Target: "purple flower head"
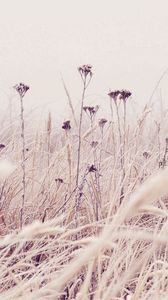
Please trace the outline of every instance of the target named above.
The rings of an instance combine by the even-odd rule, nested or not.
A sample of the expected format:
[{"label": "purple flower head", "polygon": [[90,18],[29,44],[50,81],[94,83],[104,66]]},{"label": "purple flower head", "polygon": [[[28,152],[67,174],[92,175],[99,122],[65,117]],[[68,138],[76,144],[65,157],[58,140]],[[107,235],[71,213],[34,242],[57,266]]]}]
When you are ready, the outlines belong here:
[{"label": "purple flower head", "polygon": [[112,100],[113,99],[115,102],[120,94],[120,91],[118,90],[113,90],[115,91],[110,91],[108,94]]},{"label": "purple flower head", "polygon": [[93,117],[97,112],[99,108],[99,106],[97,105],[94,107],[88,106],[84,106],[83,109],[86,113],[90,115],[90,117]]},{"label": "purple flower head", "polygon": [[61,178],[57,178],[56,177],[55,182],[60,183],[64,183],[63,179]]},{"label": "purple flower head", "polygon": [[4,149],[5,147],[5,145],[4,144],[0,144],[0,150]]},{"label": "purple flower head", "polygon": [[63,122],[62,129],[65,129],[63,130],[67,131],[71,129],[70,120],[66,120],[68,121]]},{"label": "purple flower head", "polygon": [[96,147],[98,144],[98,142],[96,141],[92,141],[90,145],[91,145],[92,148],[96,148]]},{"label": "purple flower head", "polygon": [[78,70],[81,76],[85,78],[86,78],[89,73],[90,77],[93,75],[92,70],[92,66],[88,64],[89,65],[83,65],[79,67],[78,66]]},{"label": "purple flower head", "polygon": [[100,128],[103,128],[107,122],[108,121],[104,118],[102,118],[99,120],[99,124]]},{"label": "purple flower head", "polygon": [[132,94],[130,91],[126,90],[116,90],[114,91],[110,91],[108,94],[112,100],[113,99],[115,101],[117,101],[118,97],[120,97],[118,98],[124,101],[126,101]]},{"label": "purple flower head", "polygon": [[126,90],[121,90],[120,93],[120,99],[124,101],[126,101],[132,94],[130,91]]},{"label": "purple flower head", "polygon": [[151,154],[148,152],[147,151],[143,152],[143,156],[146,160],[147,159],[151,157]]},{"label": "purple flower head", "polygon": [[19,93],[20,97],[22,97],[23,98],[26,93],[29,89],[29,86],[28,86],[23,83],[18,83],[20,84],[16,84],[13,88]]},{"label": "purple flower head", "polygon": [[89,107],[88,106],[84,106],[83,109],[87,114],[87,112]]},{"label": "purple flower head", "polygon": [[97,171],[97,167],[96,169],[95,165],[92,164],[91,166],[88,166],[88,172],[92,172],[90,173],[95,172]]}]

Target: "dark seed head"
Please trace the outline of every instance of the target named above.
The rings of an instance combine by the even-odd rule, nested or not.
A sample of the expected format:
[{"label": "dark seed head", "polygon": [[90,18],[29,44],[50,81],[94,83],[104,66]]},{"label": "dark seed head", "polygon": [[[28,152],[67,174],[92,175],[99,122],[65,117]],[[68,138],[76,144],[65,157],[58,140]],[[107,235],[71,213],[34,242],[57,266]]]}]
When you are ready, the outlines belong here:
[{"label": "dark seed head", "polygon": [[70,120],[66,120],[68,121],[63,122],[62,129],[66,130],[64,131],[69,131],[71,129]]},{"label": "dark seed head", "polygon": [[126,101],[132,94],[130,91],[126,90],[122,89],[124,90],[118,90],[110,91],[108,94],[112,100],[113,99],[115,102],[118,98],[124,101]]},{"label": "dark seed head", "polygon": [[55,182],[59,183],[63,183],[63,179],[61,178],[57,178],[56,177]]},{"label": "dark seed head", "polygon": [[90,117],[93,117],[97,112],[99,108],[99,106],[97,105],[94,107],[88,106],[84,106],[83,109],[87,114],[89,114]]},{"label": "dark seed head", "polygon": [[5,147],[5,145],[4,144],[0,144],[0,150],[4,149]]},{"label": "dark seed head", "polygon": [[150,153],[149,153],[145,151],[144,153],[143,151],[143,155],[145,159],[147,159],[151,157]]},{"label": "dark seed head", "polygon": [[23,83],[18,83],[20,84],[16,84],[13,88],[19,93],[20,97],[24,97],[24,96],[29,89],[29,86],[28,86]]},{"label": "dark seed head", "polygon": [[99,124],[100,128],[103,128],[107,122],[108,121],[104,118],[102,118],[99,120]]},{"label": "dark seed head", "polygon": [[96,141],[92,141],[91,143],[91,147],[94,148],[98,145],[98,142]]},{"label": "dark seed head", "polygon": [[79,67],[78,66],[78,70],[81,76],[86,78],[88,74],[89,76],[90,74],[90,78],[93,74],[92,71],[92,66],[88,64],[84,65],[83,65]]},{"label": "dark seed head", "polygon": [[120,99],[124,101],[126,101],[132,94],[130,91],[126,90],[121,90],[120,93]]},{"label": "dark seed head", "polygon": [[113,99],[115,101],[116,101],[120,93],[120,91],[118,90],[113,90],[115,91],[110,91],[108,94],[112,100]]},{"label": "dark seed head", "polygon": [[97,171],[97,167],[96,169],[95,165],[92,164],[92,165],[88,167],[88,172],[96,172]]}]

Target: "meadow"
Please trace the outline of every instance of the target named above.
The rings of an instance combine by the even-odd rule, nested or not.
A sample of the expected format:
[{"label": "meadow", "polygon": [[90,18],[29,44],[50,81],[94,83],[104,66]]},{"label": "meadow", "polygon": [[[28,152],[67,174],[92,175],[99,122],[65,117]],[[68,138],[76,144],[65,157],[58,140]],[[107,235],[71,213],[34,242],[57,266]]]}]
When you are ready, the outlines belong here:
[{"label": "meadow", "polygon": [[14,87],[20,109],[20,118],[13,124],[9,112],[9,120],[5,120],[0,132],[0,280],[0,299],[7,300],[63,300],[67,299],[88,300],[129,300],[168,299],[168,245],[167,241],[168,219],[168,175],[167,162],[168,158],[167,111],[162,111],[154,118],[151,104],[147,102],[137,116],[130,117],[129,109],[132,99],[132,92],[124,89],[107,91],[107,100],[109,107],[109,119],[100,114],[100,105],[90,106],[85,104],[86,95],[92,82],[93,68],[89,65],[83,65],[77,69],[82,82],[81,99],[79,105],[79,112],[75,111],[72,100],[64,82],[63,87],[69,104],[70,118],[63,121],[57,129],[51,111],[39,129],[30,118],[25,117],[24,104],[30,87],[23,83],[19,83]]}]

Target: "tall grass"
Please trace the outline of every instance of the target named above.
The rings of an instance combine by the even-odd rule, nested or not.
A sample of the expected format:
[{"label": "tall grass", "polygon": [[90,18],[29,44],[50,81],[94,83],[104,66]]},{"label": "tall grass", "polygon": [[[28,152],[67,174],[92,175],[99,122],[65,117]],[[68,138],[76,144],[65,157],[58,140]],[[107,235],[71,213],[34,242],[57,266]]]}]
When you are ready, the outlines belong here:
[{"label": "tall grass", "polygon": [[[8,300],[13,299],[28,300],[99,299],[107,300],[128,299],[167,299],[168,281],[168,253],[167,249],[168,207],[167,195],[168,191],[167,147],[166,129],[168,125],[166,112],[163,119],[153,119],[151,107],[147,104],[137,118],[129,119],[129,109],[132,99],[126,90],[110,92],[110,104],[111,116],[109,121],[97,113],[98,106],[84,106],[86,92],[86,82],[84,82],[80,115],[78,120],[72,101],[68,98],[72,117],[56,129],[50,112],[47,121],[32,130],[30,119],[22,115],[22,123],[26,124],[24,134],[24,145],[20,135],[20,122],[9,119],[9,125],[1,129],[0,162],[0,299]],[[23,145],[24,147],[24,187],[21,168],[23,161]],[[20,210],[24,208],[24,217],[20,226]],[[86,65],[79,68],[80,72],[92,69]],[[26,200],[23,205],[23,194],[26,190]],[[64,82],[66,95],[70,96]]]}]

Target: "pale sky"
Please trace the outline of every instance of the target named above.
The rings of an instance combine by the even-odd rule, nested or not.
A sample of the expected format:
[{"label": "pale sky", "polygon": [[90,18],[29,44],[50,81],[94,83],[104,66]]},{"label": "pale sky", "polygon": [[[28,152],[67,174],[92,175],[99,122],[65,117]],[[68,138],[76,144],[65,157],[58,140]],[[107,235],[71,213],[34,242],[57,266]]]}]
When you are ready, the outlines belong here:
[{"label": "pale sky", "polygon": [[[61,72],[75,104],[80,99],[81,83],[77,68],[81,64],[92,64],[94,76],[88,92],[87,103],[105,104],[107,99],[106,95],[109,89],[122,88],[130,89],[133,93],[133,99],[135,106],[147,102],[157,82],[164,71],[168,66],[168,0],[162,0],[76,0],[0,0],[0,94],[1,102],[6,101],[11,92],[10,87],[21,81],[29,85],[31,89],[27,96],[27,107],[48,104],[48,106],[43,106],[44,111],[52,107],[53,111],[57,110],[59,117],[63,118],[67,100],[60,80]],[[160,85],[164,100],[168,95],[168,76],[166,76]]]}]

